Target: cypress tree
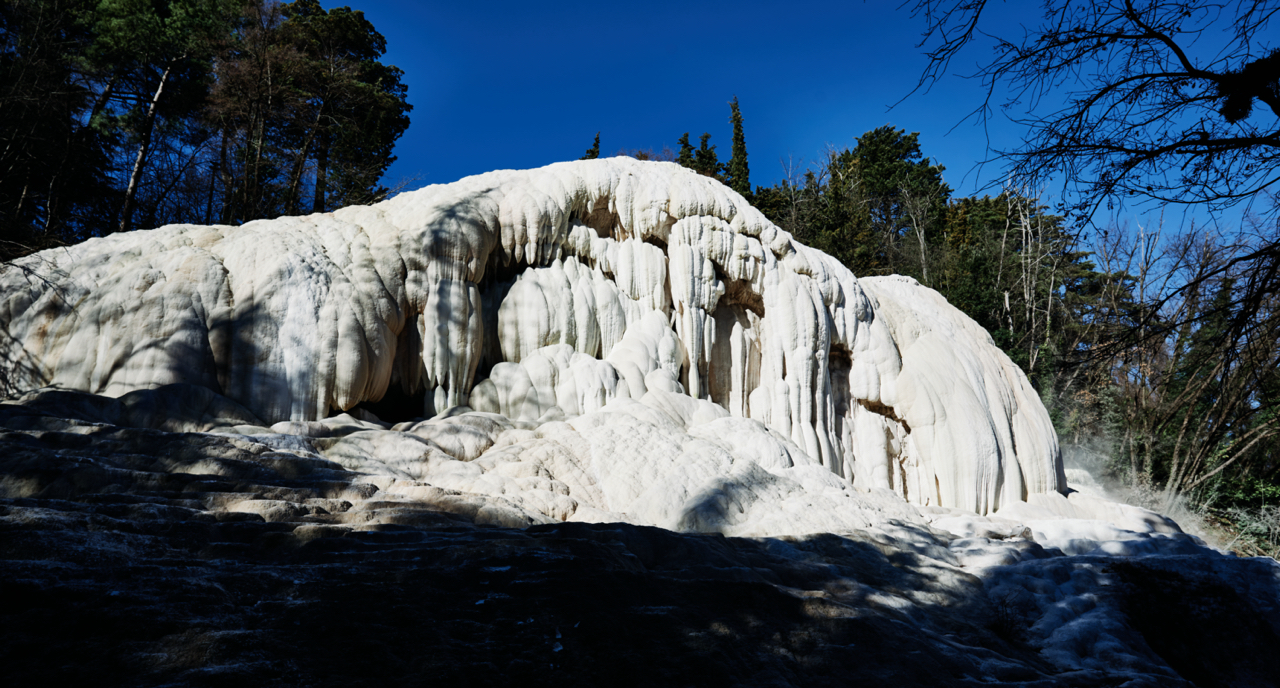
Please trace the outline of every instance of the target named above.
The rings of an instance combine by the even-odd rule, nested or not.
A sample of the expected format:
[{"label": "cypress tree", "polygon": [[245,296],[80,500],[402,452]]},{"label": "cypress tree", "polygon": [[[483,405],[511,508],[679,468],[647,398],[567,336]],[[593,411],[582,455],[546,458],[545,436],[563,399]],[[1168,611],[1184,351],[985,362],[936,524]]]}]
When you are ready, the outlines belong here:
[{"label": "cypress tree", "polygon": [[596,133],[592,147],[586,150],[585,154],[579,160],[587,160],[599,158],[600,148],[600,132]]},{"label": "cypress tree", "polygon": [[736,95],[730,103],[731,109],[731,123],[733,127],[732,149],[731,158],[725,168],[728,186],[748,199],[752,196],[749,178],[749,171],[743,126],[743,119],[740,112],[738,100]]}]

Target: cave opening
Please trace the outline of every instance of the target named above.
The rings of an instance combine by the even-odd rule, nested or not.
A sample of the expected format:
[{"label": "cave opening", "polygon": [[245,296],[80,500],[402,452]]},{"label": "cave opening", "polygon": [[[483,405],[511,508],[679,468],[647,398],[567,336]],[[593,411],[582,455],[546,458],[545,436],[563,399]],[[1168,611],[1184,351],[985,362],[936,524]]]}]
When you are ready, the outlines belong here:
[{"label": "cave opening", "polygon": [[718,264],[713,263],[716,277],[725,287],[725,291],[716,305],[737,306],[753,313],[760,319],[764,318],[765,310],[763,297],[752,289],[750,283],[746,280],[734,280],[724,273]]},{"label": "cave opening", "polygon": [[505,261],[498,250],[491,253],[481,280],[477,283],[477,287],[482,294],[497,286],[514,283],[521,273],[534,266],[526,260],[512,260]]},{"label": "cave opening", "polygon": [[354,407],[349,412],[361,409],[370,412],[385,422],[393,424],[409,421],[423,420],[426,392],[424,387],[413,393],[406,392],[400,384],[391,384],[381,399],[377,401],[362,401]]},{"label": "cave opening", "polygon": [[849,409],[849,376],[852,366],[852,354],[843,344],[833,341],[828,354],[828,364],[829,376],[832,387],[832,398],[835,416],[840,423],[847,414]]},{"label": "cave opening", "polygon": [[576,214],[571,218],[571,222],[578,222],[592,229],[598,238],[614,238],[615,228],[619,228],[621,224],[618,214],[609,209],[609,200],[608,196],[601,196],[596,202],[590,212],[584,215]]},{"label": "cave opening", "polygon": [[668,251],[668,246],[667,242],[657,236],[651,234],[643,238],[643,242],[655,246],[662,250],[663,254],[666,255]]}]

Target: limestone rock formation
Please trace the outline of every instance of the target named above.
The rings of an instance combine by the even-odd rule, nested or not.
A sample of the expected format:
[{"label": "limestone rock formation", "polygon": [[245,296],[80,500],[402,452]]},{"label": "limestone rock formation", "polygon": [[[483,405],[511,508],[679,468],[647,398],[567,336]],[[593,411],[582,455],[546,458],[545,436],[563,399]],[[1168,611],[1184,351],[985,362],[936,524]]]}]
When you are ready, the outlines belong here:
[{"label": "limestone rock formation", "polygon": [[[413,437],[378,446],[380,469],[402,477],[518,493],[489,477],[506,456],[545,455],[544,466],[521,477],[520,498],[538,502],[532,510],[554,519],[573,511],[560,497],[612,514],[644,512],[641,520],[677,528],[691,511],[685,504],[730,474],[755,487],[783,480],[853,495],[874,510],[886,509],[868,491],[891,491],[916,504],[989,513],[1033,495],[1065,491],[1066,484],[1050,420],[1026,379],[982,329],[931,290],[902,277],[859,279],[831,258],[796,242],[727,187],[673,164],[619,158],[556,164],[536,170],[494,172],[397,196],[376,205],[229,227],[180,225],[107,237],[31,256],[0,276],[0,357],[11,392],[54,386],[114,397],[181,382],[223,394],[278,431],[307,433],[321,419],[394,396],[413,406],[396,420],[451,415],[406,429]],[[345,437],[323,450],[341,462],[370,454]],[[771,505],[792,486],[723,498]],[[465,467],[436,470],[429,457],[440,454]],[[518,425],[528,437],[503,440]],[[440,424],[465,427],[441,436]]]},{"label": "limestone rock formation", "polygon": [[1069,491],[1049,418],[1026,379],[980,328],[932,291],[902,277],[856,278],[828,257],[795,242],[722,185],[673,165],[613,158],[491,173],[332,213],[228,227],[175,226],[108,237],[31,256],[0,272],[0,492],[0,658],[15,681],[139,685],[320,685],[454,681],[472,685],[671,685],[710,675],[733,685],[1270,685],[1280,670],[1280,569],[1272,559],[1241,559],[1208,548],[1166,517],[1090,494],[1087,480]]}]

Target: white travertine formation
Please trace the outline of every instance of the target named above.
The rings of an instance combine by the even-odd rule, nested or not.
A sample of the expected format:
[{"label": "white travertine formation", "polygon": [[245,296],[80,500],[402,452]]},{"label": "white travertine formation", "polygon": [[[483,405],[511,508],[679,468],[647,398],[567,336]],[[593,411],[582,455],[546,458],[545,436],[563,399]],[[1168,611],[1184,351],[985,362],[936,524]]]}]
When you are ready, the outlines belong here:
[{"label": "white travertine formation", "polygon": [[[795,242],[727,187],[672,164],[618,158],[555,164],[538,170],[494,172],[407,193],[376,205],[229,227],[182,225],[106,237],[28,257],[0,276],[0,360],[13,390],[54,386],[114,396],[174,383],[201,385],[234,400],[283,432],[321,437],[327,459],[366,469],[371,456],[405,480],[493,495],[548,518],[631,515],[645,522],[698,529],[699,518],[734,524],[731,532],[771,532],[797,509],[853,509],[812,523],[833,528],[874,521],[854,511],[906,518],[881,497],[891,491],[917,505],[990,513],[1036,494],[1065,491],[1065,479],[1050,419],[1026,379],[980,328],[934,292],[906,278],[858,279],[829,256]],[[422,395],[423,418],[457,406],[456,417],[420,422],[397,438],[351,435],[326,440],[319,419],[380,399],[391,389]],[[471,424],[441,435],[438,420]],[[538,455],[543,468],[523,466]]]}]

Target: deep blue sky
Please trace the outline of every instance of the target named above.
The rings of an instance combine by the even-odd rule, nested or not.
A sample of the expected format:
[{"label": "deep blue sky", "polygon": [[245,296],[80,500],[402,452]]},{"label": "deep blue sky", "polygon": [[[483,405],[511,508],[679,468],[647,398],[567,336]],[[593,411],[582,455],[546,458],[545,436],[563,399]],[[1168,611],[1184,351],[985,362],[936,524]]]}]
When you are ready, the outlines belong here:
[{"label": "deep blue sky", "polygon": [[[363,12],[387,39],[386,62],[403,68],[413,109],[410,128],[395,147],[398,158],[384,182],[417,176],[411,188],[495,169],[533,167],[581,156],[599,130],[603,155],[625,149],[674,147],[684,131],[695,141],[706,130],[724,160],[730,149],[729,100],[736,95],[741,104],[753,184],[771,185],[783,177],[783,160],[810,163],[828,146],[854,146],[854,137],[886,123],[919,134],[924,154],[946,166],[945,180],[960,194],[1000,177],[999,166],[973,167],[989,155],[986,134],[971,123],[956,125],[981,99],[977,83],[953,77],[889,110],[912,90],[925,63],[916,46],[923,25],[898,8],[899,0],[876,2],[618,2],[445,2],[402,0],[323,0],[325,7],[348,5]],[[1036,21],[1033,2],[999,6],[1009,27]],[[990,131],[993,146],[1015,146],[1020,130],[1009,124]],[[985,55],[975,50],[952,70],[964,71]]]}]

